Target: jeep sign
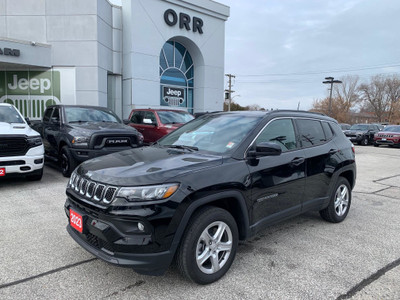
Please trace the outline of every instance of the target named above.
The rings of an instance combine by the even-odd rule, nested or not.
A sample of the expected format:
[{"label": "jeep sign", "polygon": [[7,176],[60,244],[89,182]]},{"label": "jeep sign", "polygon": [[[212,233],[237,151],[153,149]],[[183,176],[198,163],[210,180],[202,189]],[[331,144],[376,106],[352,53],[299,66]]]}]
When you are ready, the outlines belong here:
[{"label": "jeep sign", "polygon": [[184,104],[185,100],[185,89],[183,88],[179,88],[163,86],[163,92],[162,99],[166,102],[161,104],[163,105],[174,106],[181,106]]}]

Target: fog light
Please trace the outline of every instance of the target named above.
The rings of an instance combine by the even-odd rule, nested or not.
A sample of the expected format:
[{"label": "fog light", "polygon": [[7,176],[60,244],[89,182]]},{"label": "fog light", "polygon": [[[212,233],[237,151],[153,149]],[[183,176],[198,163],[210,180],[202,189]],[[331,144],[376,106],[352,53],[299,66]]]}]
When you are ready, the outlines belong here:
[{"label": "fog light", "polygon": [[34,160],[35,165],[36,164],[40,164],[43,163],[43,159],[38,159]]},{"label": "fog light", "polygon": [[143,224],[139,222],[137,226],[139,227],[137,228],[141,231],[144,231],[145,228]]}]

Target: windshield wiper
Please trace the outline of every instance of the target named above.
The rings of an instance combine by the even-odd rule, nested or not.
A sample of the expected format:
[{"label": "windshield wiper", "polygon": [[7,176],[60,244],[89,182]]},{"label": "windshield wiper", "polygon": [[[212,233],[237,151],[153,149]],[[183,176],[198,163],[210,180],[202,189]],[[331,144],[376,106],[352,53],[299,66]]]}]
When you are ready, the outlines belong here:
[{"label": "windshield wiper", "polygon": [[67,123],[81,123],[86,122],[88,121],[77,120],[73,120],[75,121],[70,121]]},{"label": "windshield wiper", "polygon": [[183,145],[162,145],[169,148],[173,148],[178,149],[188,150],[192,152],[194,151],[198,151],[199,150],[198,147]]}]

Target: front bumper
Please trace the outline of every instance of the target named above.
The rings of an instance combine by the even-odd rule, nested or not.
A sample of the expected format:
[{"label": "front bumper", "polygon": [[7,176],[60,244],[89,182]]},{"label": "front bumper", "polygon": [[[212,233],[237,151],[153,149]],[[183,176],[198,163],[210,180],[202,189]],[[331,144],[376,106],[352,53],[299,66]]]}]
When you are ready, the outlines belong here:
[{"label": "front bumper", "polygon": [[374,142],[375,143],[379,145],[400,145],[400,140],[387,139],[385,140],[379,139],[375,139]]},{"label": "front bumper", "polygon": [[163,275],[168,268],[173,257],[173,255],[170,251],[166,251],[158,253],[136,254],[129,254],[107,253],[93,246],[87,242],[82,238],[80,233],[75,230],[69,225],[67,225],[67,231],[74,240],[82,247],[90,253],[106,262],[117,265],[125,267],[131,267],[138,273],[146,275],[151,275],[155,276],[159,275]]},{"label": "front bumper", "polygon": [[354,143],[358,143],[361,142],[364,136],[362,135],[358,135],[356,136],[347,136],[347,137],[350,141]]},{"label": "front bumper", "polygon": [[0,167],[5,168],[6,174],[21,175],[30,175],[30,174],[43,169],[44,161],[44,157],[43,153],[44,153],[43,145],[29,149],[25,155],[18,156],[0,157]]},{"label": "front bumper", "polygon": [[[82,216],[83,226],[83,230],[81,234],[70,225],[67,225],[67,231],[76,242],[86,250],[97,257],[109,263],[125,267],[130,267],[140,274],[151,275],[163,275],[168,268],[173,258],[174,253],[169,248],[170,244],[164,239],[160,238],[156,228],[145,219],[138,216],[114,216],[95,208],[89,208],[73,201],[67,199],[64,208],[69,221],[70,209]],[[141,232],[138,228],[138,222],[144,224],[145,230]]]}]

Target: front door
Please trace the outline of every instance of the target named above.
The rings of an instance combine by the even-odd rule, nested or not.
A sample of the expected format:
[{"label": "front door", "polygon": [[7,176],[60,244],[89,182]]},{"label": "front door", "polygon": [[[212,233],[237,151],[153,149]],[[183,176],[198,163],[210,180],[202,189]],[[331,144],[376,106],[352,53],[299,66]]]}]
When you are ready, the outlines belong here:
[{"label": "front door", "polygon": [[252,183],[252,223],[254,228],[261,227],[284,217],[298,214],[301,210],[301,206],[305,187],[305,156],[304,152],[298,145],[292,119],[287,118],[273,120],[264,128],[256,139],[252,146],[253,147],[262,142],[266,142],[275,143],[281,147],[282,153],[278,156],[267,156],[258,158],[255,162],[248,164]]}]

